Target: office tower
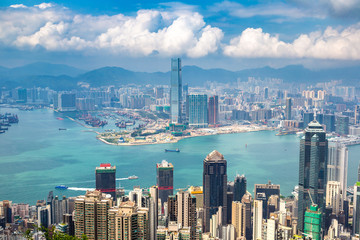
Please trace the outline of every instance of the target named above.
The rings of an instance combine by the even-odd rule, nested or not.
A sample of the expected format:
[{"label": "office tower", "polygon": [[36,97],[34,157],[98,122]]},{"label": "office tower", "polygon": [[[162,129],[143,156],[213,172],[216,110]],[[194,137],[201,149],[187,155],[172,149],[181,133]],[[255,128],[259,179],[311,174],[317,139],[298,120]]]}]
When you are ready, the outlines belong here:
[{"label": "office tower", "polygon": [[305,210],[311,206],[310,194],[315,204],[317,204],[321,209],[325,209],[325,196],[327,176],[326,175],[327,157],[328,143],[326,138],[326,134],[321,125],[316,121],[312,121],[305,130],[305,136],[301,139],[300,144],[299,174],[299,185],[298,208],[298,228],[300,231],[304,231],[304,216]]},{"label": "office tower", "polygon": [[247,216],[246,208],[245,204],[241,204],[243,203],[237,201],[233,201],[232,204],[232,217],[231,224],[234,225],[236,233],[236,238],[245,237],[246,237],[246,221],[247,217],[250,217],[251,219],[251,216]]},{"label": "office tower", "polygon": [[261,240],[262,238],[262,230],[263,212],[263,201],[259,200],[254,200],[253,213],[253,240]]},{"label": "office tower", "polygon": [[204,201],[203,206],[204,210],[203,227],[203,232],[209,232],[210,217],[217,213],[219,206],[223,206],[223,222],[226,222],[227,204],[227,163],[222,154],[215,150],[214,150],[204,159],[203,166],[203,187]]},{"label": "office tower", "polygon": [[336,119],[336,133],[340,134],[341,135],[348,135],[349,133],[349,117],[347,116],[337,116]]},{"label": "office tower", "polygon": [[357,182],[354,187],[353,207],[353,218],[352,222],[353,228],[353,234],[360,234],[360,182]]},{"label": "office tower", "polygon": [[125,202],[121,202],[119,207],[115,207],[111,208],[108,212],[108,226],[107,233],[108,231],[107,240],[128,240],[137,239],[144,240],[149,239],[149,225],[148,208],[137,208],[135,203],[130,201]]},{"label": "office tower", "polygon": [[192,196],[189,192],[185,191],[179,191],[176,195],[176,207],[177,209],[176,213],[177,223],[181,225],[183,227],[189,228],[190,230],[190,239],[195,239],[196,233],[197,218],[196,217],[196,198]]},{"label": "office tower", "polygon": [[292,108],[292,100],[291,98],[287,98],[286,101],[285,117],[286,120],[291,120],[292,118],[291,114]]},{"label": "office tower", "polygon": [[102,192],[103,193],[110,194],[113,198],[114,202],[116,202],[116,166],[111,166],[111,164],[109,163],[104,163],[100,164],[100,167],[96,167],[95,173],[96,177],[96,190],[98,190]]},{"label": "office tower", "polygon": [[311,239],[316,240],[320,240],[321,238],[321,233],[322,219],[320,210],[319,210],[317,205],[312,205],[311,204],[310,209],[306,210],[304,220],[304,234],[308,236],[309,236],[311,235]]},{"label": "office tower", "polygon": [[6,200],[4,200],[0,202],[0,211],[1,209],[0,214],[2,211],[2,214],[5,218],[6,223],[12,223],[12,201]]},{"label": "office tower", "polygon": [[344,144],[334,141],[330,140],[328,143],[328,152],[327,175],[327,181],[336,181],[340,183],[340,192],[342,195],[342,200],[344,200],[346,196],[347,180],[348,158],[348,148]]},{"label": "office tower", "polygon": [[189,113],[189,126],[196,127],[207,127],[208,125],[208,114],[207,99],[207,95],[203,94],[196,94],[194,95],[189,95],[187,99],[188,99]]},{"label": "office tower", "polygon": [[265,87],[264,90],[264,96],[265,100],[268,99],[268,94],[269,92],[268,87]]},{"label": "office tower", "polygon": [[246,182],[246,177],[243,175],[238,175],[235,177],[234,184],[234,196],[233,200],[236,201],[241,201],[243,197],[247,190]]},{"label": "office tower", "polygon": [[158,226],[158,205],[159,193],[158,188],[157,186],[153,186],[149,188],[150,198],[149,216],[150,240],[156,240],[156,230]]},{"label": "office tower", "polygon": [[66,92],[58,94],[58,110],[61,111],[76,111],[76,94],[74,93],[64,93]]},{"label": "office tower", "polygon": [[357,105],[355,105],[354,110],[354,124],[356,125],[358,122],[358,114],[359,106]]},{"label": "office tower", "polygon": [[316,116],[316,121],[317,121],[321,124],[325,123],[324,122],[324,114],[321,113],[317,113]]},{"label": "office tower", "polygon": [[314,120],[314,113],[304,113],[303,116],[304,127],[305,129],[307,125],[308,126],[309,123]]},{"label": "office tower", "polygon": [[54,197],[53,195],[53,191],[50,191],[47,197],[47,205],[51,206],[50,207],[50,209],[49,213],[50,219],[49,224],[53,224],[54,222],[54,215],[52,214],[53,202]]},{"label": "office tower", "polygon": [[275,195],[279,197],[280,199],[280,185],[275,185],[270,182],[272,181],[270,181],[266,184],[255,184],[254,191],[254,196],[256,200],[262,200],[263,202],[263,217],[264,219],[268,219],[269,218],[268,213],[267,206],[268,208],[268,201],[270,197],[270,196]]},{"label": "office tower", "polygon": [[95,191],[87,191],[85,196],[80,196],[76,198],[75,203],[74,221],[75,223],[75,236],[78,238],[82,238],[82,235],[85,234],[89,240],[106,240],[108,228],[107,229],[108,219],[108,211],[112,204],[112,200],[106,195],[97,190]]},{"label": "office tower", "polygon": [[47,206],[39,206],[37,210],[38,212],[38,227],[39,227],[43,226],[47,228],[48,227],[51,225],[51,212],[50,205],[45,205]]},{"label": "office tower", "polygon": [[162,208],[163,208],[163,204],[168,201],[168,196],[173,195],[173,172],[174,168],[172,164],[167,162],[168,161],[164,160],[162,162],[157,164],[157,185],[159,192],[159,197],[161,201]]},{"label": "office tower", "polygon": [[210,98],[209,96],[208,109],[208,121],[209,125],[215,125],[219,124],[219,117],[218,100],[218,96],[211,96]]},{"label": "office tower", "polygon": [[326,114],[325,113],[323,122],[326,127],[326,132],[334,132],[335,130],[335,115],[331,114]]},{"label": "office tower", "polygon": [[180,123],[182,122],[181,115],[182,115],[181,111],[182,99],[182,86],[181,59],[179,58],[175,58],[171,59],[171,81],[170,96],[171,118],[171,123],[175,124]]}]

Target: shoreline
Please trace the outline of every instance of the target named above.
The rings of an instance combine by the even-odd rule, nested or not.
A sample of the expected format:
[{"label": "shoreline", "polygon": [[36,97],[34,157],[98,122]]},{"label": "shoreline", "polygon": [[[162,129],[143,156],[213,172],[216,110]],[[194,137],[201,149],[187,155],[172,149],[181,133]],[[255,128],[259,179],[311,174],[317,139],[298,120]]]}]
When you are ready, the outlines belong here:
[{"label": "shoreline", "polygon": [[[190,138],[206,136],[217,135],[231,134],[242,133],[252,132],[265,131],[274,131],[278,128],[272,127],[263,127],[257,126],[247,127],[239,125],[234,125],[230,126],[216,128],[210,128],[196,129],[191,131],[196,135],[192,135],[177,137],[173,137],[170,133],[163,134],[171,140],[163,141],[146,141],[146,137],[144,142],[134,140],[130,142],[116,143],[108,142],[106,137],[102,137],[100,133],[96,137],[97,139],[106,144],[116,146],[133,146],[148,145],[161,144],[176,143],[183,139]],[[120,138],[111,138],[118,140]],[[151,138],[155,136],[156,135],[152,135]],[[210,130],[215,132],[208,131]]]}]

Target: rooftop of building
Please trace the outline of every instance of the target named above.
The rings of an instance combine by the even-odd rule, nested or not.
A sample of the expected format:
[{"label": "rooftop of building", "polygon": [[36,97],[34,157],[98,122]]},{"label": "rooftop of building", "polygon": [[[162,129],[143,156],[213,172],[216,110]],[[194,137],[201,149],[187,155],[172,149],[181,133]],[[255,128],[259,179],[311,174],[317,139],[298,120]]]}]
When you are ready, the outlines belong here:
[{"label": "rooftop of building", "polygon": [[111,166],[111,164],[109,163],[101,163],[99,167],[96,167],[96,170],[101,170],[110,169],[114,170],[112,169],[116,169],[116,166]]},{"label": "rooftop of building", "polygon": [[322,125],[318,122],[318,121],[314,120],[310,122],[305,130],[307,132],[325,132]]},{"label": "rooftop of building", "polygon": [[213,161],[211,162],[223,161],[225,160],[223,155],[216,150],[213,151],[209,154],[206,156],[205,161]]},{"label": "rooftop of building", "polygon": [[157,164],[157,168],[173,168],[173,164],[166,161],[167,160],[162,160],[162,162]]}]

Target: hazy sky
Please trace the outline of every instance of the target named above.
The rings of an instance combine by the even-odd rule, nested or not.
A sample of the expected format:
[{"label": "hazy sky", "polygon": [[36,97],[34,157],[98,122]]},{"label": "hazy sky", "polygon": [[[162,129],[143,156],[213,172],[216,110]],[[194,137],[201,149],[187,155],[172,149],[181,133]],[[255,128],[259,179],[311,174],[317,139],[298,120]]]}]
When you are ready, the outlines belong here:
[{"label": "hazy sky", "polygon": [[266,66],[279,67],[290,64],[301,64],[311,68],[324,68],[336,66],[360,65],[360,0],[317,0],[259,1],[254,0],[236,1],[190,1],[172,2],[141,0],[67,0],[48,2],[29,0],[16,1],[10,0],[0,0],[0,66],[12,67],[39,61],[66,64],[85,69],[106,66],[119,66],[138,71],[165,71],[169,69],[171,57],[182,57],[184,65],[197,65],[204,68],[224,68],[234,70]]}]

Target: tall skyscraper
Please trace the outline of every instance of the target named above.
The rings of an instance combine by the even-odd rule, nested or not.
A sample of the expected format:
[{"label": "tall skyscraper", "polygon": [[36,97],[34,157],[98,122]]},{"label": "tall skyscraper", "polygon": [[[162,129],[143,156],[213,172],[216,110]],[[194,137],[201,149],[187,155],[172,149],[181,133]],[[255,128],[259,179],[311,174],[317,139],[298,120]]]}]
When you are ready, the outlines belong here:
[{"label": "tall skyscraper", "polygon": [[354,187],[354,191],[353,208],[353,223],[352,221],[353,227],[353,234],[360,234],[360,182],[357,182]]},{"label": "tall skyscraper", "polygon": [[219,117],[218,100],[218,96],[211,96],[210,98],[209,96],[208,109],[208,121],[209,125],[217,125],[219,122]]},{"label": "tall skyscraper", "polygon": [[189,192],[185,191],[179,191],[176,195],[176,204],[177,212],[176,210],[177,216],[177,223],[181,225],[183,227],[190,228],[190,239],[194,239],[195,240],[196,230],[197,221],[196,214],[196,198],[192,196]]},{"label": "tall skyscraper", "polygon": [[189,115],[189,126],[196,127],[207,127],[208,125],[208,112],[207,99],[207,95],[203,94],[197,94],[193,95],[189,95],[188,97]]},{"label": "tall skyscraper", "polygon": [[98,191],[87,191],[85,196],[79,196],[75,201],[75,211],[74,215],[75,229],[75,236],[78,238],[82,238],[82,235],[85,234],[89,240],[106,240],[108,231],[107,224],[108,226],[108,211],[112,204],[112,200],[105,195]]},{"label": "tall skyscraper", "polygon": [[337,116],[336,119],[336,133],[340,134],[341,135],[348,135],[349,133],[349,117],[347,116]]},{"label": "tall skyscraper", "polygon": [[246,216],[246,210],[245,205],[240,202],[236,201],[233,201],[232,204],[232,217],[231,224],[234,225],[236,233],[236,238],[245,237],[246,237],[246,218],[252,216]]},{"label": "tall skyscraper", "polygon": [[328,151],[327,174],[327,181],[335,181],[340,183],[340,192],[343,196],[341,200],[343,200],[346,198],[347,180],[348,158],[348,148],[343,144],[342,143],[330,140],[328,144]]},{"label": "tall skyscraper", "polygon": [[292,118],[291,114],[292,108],[292,100],[291,98],[287,98],[286,100],[286,104],[285,115],[286,120],[291,120]]},{"label": "tall skyscraper", "polygon": [[323,122],[326,127],[326,132],[334,132],[335,130],[335,115],[331,114],[326,114],[325,113]]},{"label": "tall skyscraper", "polygon": [[226,213],[227,215],[227,163],[223,155],[214,149],[204,160],[203,165],[203,183],[204,205],[203,232],[208,232],[210,229],[210,220],[211,216],[217,213],[220,205],[222,207],[222,213],[223,217],[222,222],[226,222],[227,218]]},{"label": "tall skyscraper", "polygon": [[162,162],[157,164],[157,184],[159,192],[159,197],[161,201],[162,209],[164,205],[164,203],[168,201],[168,196],[173,195],[173,172],[174,168],[172,164],[167,162],[168,161],[164,160]]},{"label": "tall skyscraper", "polygon": [[262,200],[263,202],[263,217],[264,219],[268,219],[269,217],[268,205],[268,201],[271,196],[278,196],[277,200],[278,199],[280,198],[280,185],[272,184],[270,181],[266,184],[255,184],[254,191],[254,196],[256,200]]},{"label": "tall skyscraper", "polygon": [[307,125],[308,126],[309,123],[314,120],[314,113],[306,112],[308,113],[304,113],[303,116],[304,127],[305,129]]},{"label": "tall skyscraper", "polygon": [[299,188],[298,211],[298,228],[300,231],[304,231],[304,216],[305,210],[311,206],[310,194],[315,204],[317,204],[321,209],[325,209],[325,196],[327,176],[326,168],[327,164],[327,157],[328,143],[326,138],[326,134],[321,125],[316,121],[312,121],[305,130],[305,136],[301,139],[300,144],[299,176]]},{"label": "tall skyscraper", "polygon": [[241,201],[243,197],[247,190],[247,186],[246,181],[247,183],[245,176],[243,175],[238,175],[235,177],[234,184],[234,195],[233,200],[236,201]]},{"label": "tall skyscraper", "polygon": [[259,200],[254,200],[253,211],[253,240],[261,240],[262,238],[262,230],[263,212],[263,201]]},{"label": "tall skyscraper", "polygon": [[116,203],[116,166],[111,166],[111,164],[109,163],[104,163],[100,164],[100,167],[96,167],[95,173],[96,177],[96,190],[98,190],[102,192],[103,193],[110,194],[113,198],[113,199]]},{"label": "tall skyscraper", "polygon": [[181,59],[179,58],[174,58],[172,59],[171,60],[171,81],[170,96],[171,118],[171,123],[175,124],[183,122],[182,121],[181,117],[182,115],[181,111],[182,103],[182,82],[181,63]]},{"label": "tall skyscraper", "polygon": [[149,217],[150,236],[150,240],[156,240],[156,232],[158,224],[158,205],[159,193],[158,188],[157,186],[153,186],[149,188],[150,198]]}]

